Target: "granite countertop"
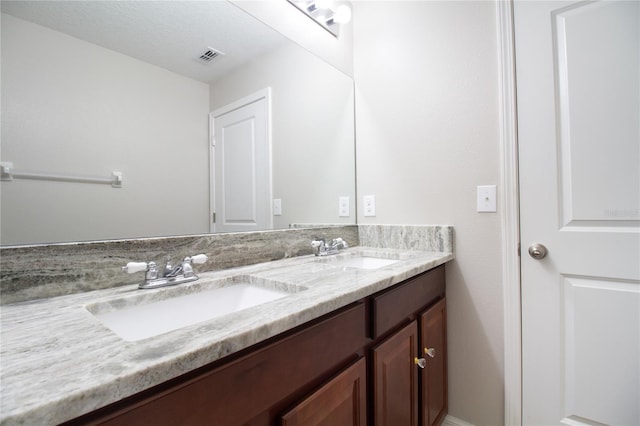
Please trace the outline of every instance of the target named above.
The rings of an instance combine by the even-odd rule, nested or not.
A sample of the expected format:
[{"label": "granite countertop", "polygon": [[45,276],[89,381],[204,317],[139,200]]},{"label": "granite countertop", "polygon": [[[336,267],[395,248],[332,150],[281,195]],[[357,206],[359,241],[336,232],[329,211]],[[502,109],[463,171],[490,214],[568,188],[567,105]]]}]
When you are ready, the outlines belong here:
[{"label": "granite countertop", "polygon": [[140,292],[160,292],[164,290],[140,290],[131,285],[1,306],[0,371],[1,393],[0,424],[56,424],[79,416],[171,379],[335,310],[453,259],[453,253],[355,247],[331,257],[339,258],[356,254],[395,259],[399,262],[377,269],[360,269],[332,266],[333,259],[303,256],[220,271],[201,273],[200,280],[181,286],[204,285],[210,281],[238,275],[250,276],[304,287],[307,289],[271,302],[139,341],[125,341],[105,326],[86,309],[87,305],[136,295]]}]

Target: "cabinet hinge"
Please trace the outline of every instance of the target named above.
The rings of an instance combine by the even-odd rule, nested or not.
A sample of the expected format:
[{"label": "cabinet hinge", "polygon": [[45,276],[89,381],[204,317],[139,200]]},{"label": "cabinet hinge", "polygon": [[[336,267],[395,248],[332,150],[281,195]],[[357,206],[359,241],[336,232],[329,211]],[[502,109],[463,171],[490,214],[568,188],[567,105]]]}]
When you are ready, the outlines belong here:
[{"label": "cabinet hinge", "polygon": [[216,223],[216,214],[214,211],[212,214],[212,223]]}]

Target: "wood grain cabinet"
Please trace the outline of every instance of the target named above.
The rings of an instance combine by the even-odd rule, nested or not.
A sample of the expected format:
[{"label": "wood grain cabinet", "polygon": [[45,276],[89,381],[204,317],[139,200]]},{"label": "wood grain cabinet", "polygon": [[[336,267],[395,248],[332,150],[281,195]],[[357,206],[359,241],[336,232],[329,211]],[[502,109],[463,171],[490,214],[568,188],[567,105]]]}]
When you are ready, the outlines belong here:
[{"label": "wood grain cabinet", "polygon": [[[347,426],[383,425],[392,426],[434,426],[442,423],[447,412],[446,318],[444,265],[442,265],[299,327],[155,387],[68,422],[69,425],[216,425],[220,426],[253,425],[311,426],[316,425]],[[415,363],[418,358],[425,358],[425,369]]]},{"label": "wood grain cabinet", "polygon": [[382,342],[373,347],[372,352],[374,399],[374,422],[375,426],[416,425],[432,426],[441,424],[447,413],[446,316],[446,304],[444,284],[444,268],[439,267],[372,297],[374,333],[376,337],[386,336]]},{"label": "wood grain cabinet", "polygon": [[334,426],[363,426],[367,425],[366,406],[366,365],[365,358],[360,358],[357,362],[350,366],[310,395],[281,417],[281,426],[307,426],[311,425]]},{"label": "wood grain cabinet", "polygon": [[420,347],[422,351],[422,356],[426,361],[425,368],[420,371],[421,376],[422,406],[421,421],[422,426],[432,426],[441,424],[446,416],[448,408],[447,364],[446,321],[446,300],[443,298],[425,312],[420,315]]},{"label": "wood grain cabinet", "polygon": [[418,352],[418,332],[416,322],[413,321],[380,344],[372,349],[374,412],[375,426],[393,426],[397,425],[418,426],[418,372],[413,360]]},{"label": "wood grain cabinet", "polygon": [[[446,300],[443,298],[430,308],[419,315],[419,321],[414,320],[372,349],[375,425],[379,426],[410,425],[434,426],[442,423],[447,413],[446,323]],[[420,414],[420,424],[418,418]]]}]

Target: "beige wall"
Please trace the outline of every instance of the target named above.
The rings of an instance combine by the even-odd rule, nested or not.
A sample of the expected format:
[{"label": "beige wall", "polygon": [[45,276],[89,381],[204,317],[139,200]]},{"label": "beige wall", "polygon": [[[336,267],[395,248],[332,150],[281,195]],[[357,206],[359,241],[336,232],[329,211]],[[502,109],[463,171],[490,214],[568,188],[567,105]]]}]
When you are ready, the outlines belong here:
[{"label": "beige wall", "polygon": [[16,179],[12,182],[1,182],[1,244],[92,240],[131,237],[199,233],[208,232],[208,132],[209,86],[205,84],[46,28],[2,14],[2,162],[13,162],[16,170],[53,173],[68,175],[109,177],[112,171],[123,172],[123,188],[117,189],[104,185]]},{"label": "beige wall", "polygon": [[356,86],[357,188],[360,206],[362,195],[376,195],[376,217],[366,219],[359,208],[358,222],[362,224],[449,224],[454,226],[456,260],[447,266],[449,373],[449,415],[476,425],[498,425],[503,423],[503,320],[502,303],[500,213],[476,213],[476,185],[499,184],[498,44],[495,3],[487,1],[459,2],[396,2],[355,2],[354,21],[354,66]]}]

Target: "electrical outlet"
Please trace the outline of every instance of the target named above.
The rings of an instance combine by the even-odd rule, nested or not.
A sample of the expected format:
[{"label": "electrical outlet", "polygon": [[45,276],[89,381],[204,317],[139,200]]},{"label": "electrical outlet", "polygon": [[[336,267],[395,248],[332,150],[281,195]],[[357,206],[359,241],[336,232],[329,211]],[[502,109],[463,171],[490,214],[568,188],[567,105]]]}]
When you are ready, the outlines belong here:
[{"label": "electrical outlet", "polygon": [[339,217],[349,217],[350,215],[349,209],[350,205],[349,206],[350,202],[349,197],[345,196],[341,196],[343,197],[339,197]]},{"label": "electrical outlet", "polygon": [[273,199],[273,214],[274,216],[278,216],[282,215],[282,200],[280,199]]},{"label": "electrical outlet", "polygon": [[372,217],[376,216],[375,197],[375,195],[366,195],[368,196],[363,196],[363,204],[364,208],[363,211],[363,215],[366,217]]},{"label": "electrical outlet", "polygon": [[477,212],[496,212],[496,185],[484,185],[477,187]]}]

